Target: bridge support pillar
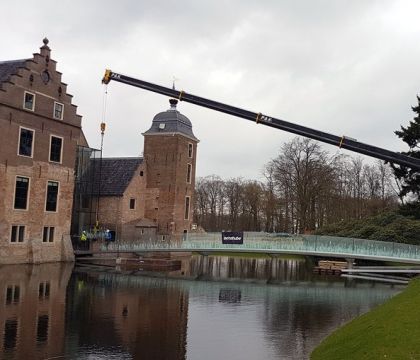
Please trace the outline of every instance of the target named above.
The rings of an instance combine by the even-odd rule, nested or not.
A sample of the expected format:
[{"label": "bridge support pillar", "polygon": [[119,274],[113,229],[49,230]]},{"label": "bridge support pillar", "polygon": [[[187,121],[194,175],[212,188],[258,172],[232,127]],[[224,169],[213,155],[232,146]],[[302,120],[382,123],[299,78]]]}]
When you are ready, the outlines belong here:
[{"label": "bridge support pillar", "polygon": [[352,269],[354,265],[354,260],[356,259],[352,258],[346,258],[348,269]]}]

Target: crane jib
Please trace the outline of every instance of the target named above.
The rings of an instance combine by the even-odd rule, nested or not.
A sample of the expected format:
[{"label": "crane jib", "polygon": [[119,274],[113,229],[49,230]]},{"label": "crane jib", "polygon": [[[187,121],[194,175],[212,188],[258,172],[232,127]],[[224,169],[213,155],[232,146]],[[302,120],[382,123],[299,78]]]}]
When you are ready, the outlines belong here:
[{"label": "crane jib", "polygon": [[358,153],[417,170],[420,170],[420,159],[415,158],[371,145],[359,142],[355,139],[344,136],[339,136],[328,133],[289,122],[262,114],[253,112],[194,95],[141,80],[107,70],[103,79],[103,83],[107,84],[112,80],[178,99],[178,100],[187,102],[248,120],[271,127],[333,145]]}]

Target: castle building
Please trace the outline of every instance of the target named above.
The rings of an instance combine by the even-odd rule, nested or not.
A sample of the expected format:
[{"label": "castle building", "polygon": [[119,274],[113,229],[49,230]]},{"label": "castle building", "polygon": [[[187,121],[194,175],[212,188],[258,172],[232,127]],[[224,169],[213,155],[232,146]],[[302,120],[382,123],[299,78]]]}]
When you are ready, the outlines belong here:
[{"label": "castle building", "polygon": [[100,151],[89,148],[81,127],[81,116],[77,114],[77,108],[72,102],[72,95],[67,93],[67,85],[61,81],[62,75],[56,68],[56,61],[52,59],[48,40],[44,39],[40,52],[27,59],[7,61],[0,61],[0,131],[3,139],[0,143],[0,264],[35,263],[75,260],[71,239],[78,239],[83,231],[90,232],[94,238],[100,238],[100,229],[107,229],[114,239],[124,241],[145,241],[178,239],[193,229],[192,218],[193,210],[197,146],[198,140],[193,134],[191,121],[177,110],[177,100],[171,99],[169,109],[156,115],[150,128],[144,134],[144,156],[136,158],[102,158]]},{"label": "castle building", "polygon": [[0,145],[0,264],[13,263],[31,263],[73,260],[73,254],[70,238],[70,228],[74,183],[74,168],[77,145],[88,146],[81,128],[81,117],[76,113],[77,108],[72,102],[72,95],[67,93],[67,85],[61,81],[62,74],[56,70],[56,61],[51,58],[51,51],[48,45],[48,40],[44,38],[44,45],[40,48],[40,52],[27,59],[0,62],[0,131],[2,138]]},{"label": "castle building", "polygon": [[[91,225],[98,220],[100,238],[106,228],[115,240],[127,242],[167,240],[180,239],[182,235],[193,230],[193,211],[197,147],[198,139],[193,135],[191,121],[176,109],[177,100],[171,98],[169,110],[156,114],[150,128],[144,134],[144,154],[142,158],[108,158],[89,160],[89,168],[84,171],[76,171],[81,180],[80,191],[76,191],[75,202],[76,222],[75,234],[87,229],[88,235],[94,236]],[[83,198],[91,199],[83,202]],[[80,161],[82,165],[87,161]]]}]

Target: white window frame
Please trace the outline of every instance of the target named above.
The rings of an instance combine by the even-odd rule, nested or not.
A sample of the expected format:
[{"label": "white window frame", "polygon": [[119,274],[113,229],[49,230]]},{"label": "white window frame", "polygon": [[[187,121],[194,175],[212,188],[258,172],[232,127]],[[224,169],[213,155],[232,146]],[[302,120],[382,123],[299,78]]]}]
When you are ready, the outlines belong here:
[{"label": "white window frame", "polygon": [[[63,160],[63,155],[64,139],[63,137],[52,134],[50,135],[49,150],[48,158],[49,162],[50,162],[58,164],[62,164]],[[52,141],[52,137],[59,138],[62,140],[61,145],[60,160],[59,162],[51,160],[51,151]]]},{"label": "white window frame", "polygon": [[[13,204],[13,210],[16,211],[28,211],[29,207],[30,194],[31,188],[31,179],[29,176],[21,175],[15,175],[14,189]],[[25,209],[16,209],[14,206],[16,195],[16,189],[17,177],[27,178],[28,180],[28,191],[26,207]]]},{"label": "white window frame", "polygon": [[[19,132],[18,137],[19,135],[17,151],[17,155],[20,156],[28,158],[33,158],[34,151],[35,135],[35,130],[33,129],[21,126],[19,126]],[[20,147],[21,135],[21,131],[22,129],[31,131],[33,133],[33,137],[31,147],[31,154],[30,156],[26,155],[23,155],[19,153]]]},{"label": "white window frame", "polygon": [[[46,189],[45,193],[44,212],[49,213],[58,213],[59,205],[60,192],[61,186],[60,181],[55,180],[51,179],[48,179],[47,178],[45,190]],[[47,201],[48,187],[48,183],[50,182],[54,182],[58,184],[57,200],[56,205],[56,210],[54,211],[46,210]]]},{"label": "white window frame", "polygon": [[[185,198],[184,207],[184,220],[189,220],[191,204],[191,198],[190,196],[186,196]],[[187,201],[186,199],[188,198],[189,199],[188,202],[188,217],[185,217],[185,214],[187,209],[186,205]]]},{"label": "white window frame", "polygon": [[[50,244],[54,243],[54,239],[56,234],[56,226],[44,225],[42,229],[42,243],[45,244]],[[44,240],[44,231],[47,227],[48,231],[47,229],[47,238],[45,242]],[[51,241],[51,238],[51,228],[53,228],[53,237]]]},{"label": "white window frame", "polygon": [[[28,91],[24,91],[23,105],[23,109],[26,110],[34,112],[35,110],[36,94]],[[33,97],[33,104],[32,109],[28,109],[25,105],[26,105],[26,100],[25,102],[26,96],[26,94],[31,94]]]},{"label": "white window frame", "polygon": [[[64,104],[59,102],[54,101],[53,116],[53,118],[59,120],[63,120],[64,112]],[[62,106],[61,117],[61,118],[55,116],[56,114],[56,105],[60,105]]]},{"label": "white window frame", "polygon": [[[9,243],[12,244],[25,244],[26,242],[26,229],[27,231],[26,225],[17,224],[13,224],[10,226],[10,230]],[[12,235],[13,227],[16,226],[17,228],[17,236],[16,241],[13,242],[12,239]],[[22,226],[24,229],[23,241],[21,242],[17,239],[19,239],[19,230]]]},{"label": "white window frame", "polygon": [[[43,281],[40,281],[38,284],[38,298],[41,300],[48,298],[51,296],[51,282],[47,280]],[[39,293],[40,286],[42,283],[43,287],[42,294]],[[48,286],[48,295],[47,292],[47,284]],[[46,313],[45,315],[47,315]]]},{"label": "white window frame", "polygon": [[[187,179],[186,179],[188,184],[191,184],[192,182],[192,165],[193,164],[189,163],[187,165]],[[190,172],[189,170],[190,168]],[[189,178],[188,176],[189,174]]]},{"label": "white window frame", "polygon": [[[188,153],[187,154],[188,158],[192,159],[194,155],[194,147],[192,143],[188,143],[188,150],[187,148]],[[190,157],[189,151],[190,145],[191,147],[191,155]]]},{"label": "white window frame", "polygon": [[[5,288],[5,295],[4,297],[6,306],[7,305],[16,304],[20,303],[22,294],[21,288],[20,284],[7,284]],[[12,298],[10,303],[7,303],[7,290],[8,288],[12,288]],[[17,302],[15,302],[16,287],[17,289],[18,287],[19,297],[19,298]]]}]

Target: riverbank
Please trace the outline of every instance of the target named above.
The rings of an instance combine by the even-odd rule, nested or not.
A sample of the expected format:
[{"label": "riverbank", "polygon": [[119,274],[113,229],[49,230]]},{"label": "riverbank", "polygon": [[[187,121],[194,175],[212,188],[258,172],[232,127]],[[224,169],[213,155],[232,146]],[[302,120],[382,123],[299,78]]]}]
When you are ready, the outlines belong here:
[{"label": "riverbank", "polygon": [[325,339],[321,343],[311,354],[311,360],[354,359],[420,359],[420,328],[419,324],[420,318],[420,279],[412,280],[404,291],[368,313],[355,319],[336,331]]}]

